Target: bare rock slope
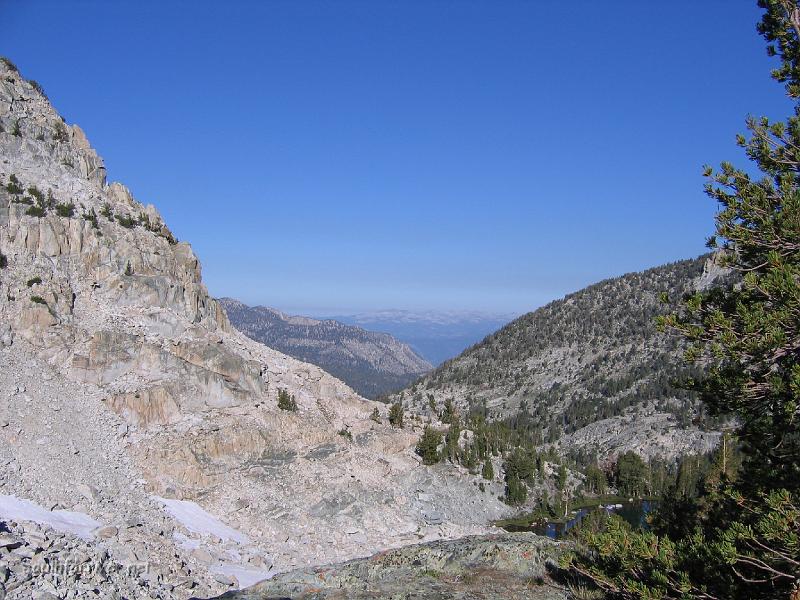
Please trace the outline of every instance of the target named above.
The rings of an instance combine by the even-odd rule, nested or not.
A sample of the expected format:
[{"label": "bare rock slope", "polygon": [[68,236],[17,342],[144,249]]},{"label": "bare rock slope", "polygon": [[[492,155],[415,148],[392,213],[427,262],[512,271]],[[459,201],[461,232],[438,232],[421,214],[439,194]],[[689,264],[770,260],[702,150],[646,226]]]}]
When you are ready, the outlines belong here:
[{"label": "bare rock slope", "polygon": [[434,367],[417,354],[407,345],[387,334],[347,325],[331,319],[321,320],[300,316],[290,316],[272,308],[261,306],[251,307],[231,298],[221,298],[220,302],[234,327],[254,340],[301,360],[315,364],[345,382],[364,397],[372,398],[401,389]]},{"label": "bare rock slope", "polygon": [[[385,406],[362,399],[343,383],[320,369],[257,343],[232,329],[223,310],[202,285],[199,262],[188,244],[177,242],[153,206],[140,204],[122,184],[106,182],[103,163],[78,127],[65,124],[36,84],[25,80],[7,60],[0,62],[0,412],[0,521],[24,537],[26,524],[37,523],[53,536],[63,534],[90,564],[119,564],[142,571],[125,579],[99,576],[88,582],[100,597],[184,597],[222,591],[292,568],[329,563],[367,555],[387,547],[486,532],[486,522],[508,512],[497,499],[499,483],[478,494],[475,478],[454,467],[423,467],[413,453],[417,432],[391,429],[385,422]],[[65,555],[48,556],[45,546],[31,537],[17,548],[0,547],[0,554],[18,551],[21,567],[0,582],[10,597],[28,598],[36,590],[67,597],[84,597],[69,581],[54,575]],[[279,410],[275,399],[280,388],[296,398],[297,412]],[[381,423],[369,419],[375,407],[384,413]],[[82,530],[68,526],[70,518],[84,523]]]}]

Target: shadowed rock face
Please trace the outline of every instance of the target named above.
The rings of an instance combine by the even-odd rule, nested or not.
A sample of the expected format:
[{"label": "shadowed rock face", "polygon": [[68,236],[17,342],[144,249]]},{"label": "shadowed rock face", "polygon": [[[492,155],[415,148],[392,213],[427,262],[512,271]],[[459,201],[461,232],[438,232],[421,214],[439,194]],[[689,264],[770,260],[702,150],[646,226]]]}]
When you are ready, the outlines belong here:
[{"label": "shadowed rock face", "polygon": [[231,600],[264,600],[280,598],[345,600],[410,599],[457,599],[480,598],[486,600],[564,600],[571,597],[563,586],[554,582],[549,575],[563,549],[562,545],[532,534],[522,533],[467,538],[406,547],[377,554],[369,558],[312,569],[292,571],[238,592],[229,592],[217,598]]},{"label": "shadowed rock face", "polygon": [[431,364],[419,356],[408,346],[388,334],[370,331],[333,320],[318,320],[305,317],[290,316],[271,308],[261,306],[251,307],[233,299],[221,298],[220,302],[234,326],[249,337],[266,345],[301,360],[313,363],[345,382],[363,396],[373,398],[402,388],[433,368]]},{"label": "shadowed rock face", "polygon": [[[188,244],[176,241],[154,207],[142,205],[122,184],[107,184],[103,164],[78,127],[66,125],[44,96],[8,64],[0,64],[0,254],[0,377],[0,449],[0,493],[85,513],[110,528],[97,552],[110,552],[120,563],[151,562],[153,577],[124,591],[125,597],[187,597],[193,593],[221,591],[253,577],[367,555],[384,548],[489,531],[485,523],[508,514],[509,509],[498,500],[503,482],[489,482],[486,493],[477,493],[478,478],[452,466],[423,467],[412,451],[420,431],[391,429],[386,422],[386,406],[366,400],[323,370],[261,345],[230,327],[223,309],[204,289],[199,262]],[[162,500],[190,502],[191,514],[209,513],[201,521],[237,529],[242,535],[230,540],[165,515]],[[297,412],[278,410],[276,395],[281,388],[296,398]],[[25,590],[47,590],[34,580],[27,580]],[[102,587],[104,597],[120,590]],[[381,423],[369,418],[377,407]]]}]

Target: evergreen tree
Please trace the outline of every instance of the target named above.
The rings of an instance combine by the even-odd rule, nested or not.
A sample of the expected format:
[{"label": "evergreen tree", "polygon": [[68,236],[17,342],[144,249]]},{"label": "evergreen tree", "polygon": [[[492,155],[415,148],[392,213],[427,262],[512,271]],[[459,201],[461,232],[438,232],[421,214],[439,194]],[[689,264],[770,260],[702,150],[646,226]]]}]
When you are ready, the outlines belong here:
[{"label": "evergreen tree", "polygon": [[511,475],[506,477],[505,499],[508,504],[514,506],[524,504],[527,498],[527,488],[516,473],[512,473]]},{"label": "evergreen tree", "polygon": [[494,471],[491,459],[487,458],[484,463],[481,474],[483,478],[490,481],[494,479]]},{"label": "evergreen tree", "polygon": [[649,470],[647,466],[641,458],[636,453],[629,451],[619,456],[615,470],[615,475],[616,483],[619,493],[625,496],[640,497],[647,493],[647,489],[649,477]]},{"label": "evergreen tree", "polygon": [[400,428],[404,428],[404,408],[401,401],[399,401],[391,405],[388,418],[390,423],[392,427]]},{"label": "evergreen tree", "polygon": [[458,418],[458,413],[452,398],[447,398],[440,418],[443,423],[449,424]]},{"label": "evergreen tree", "polygon": [[294,395],[290,395],[287,390],[283,388],[279,388],[278,391],[277,402],[280,409],[292,412],[296,412],[298,408]]},{"label": "evergreen tree", "polygon": [[442,440],[442,434],[437,430],[427,425],[415,448],[415,452],[422,458],[423,464],[430,465],[437,463],[440,458],[438,448]]},{"label": "evergreen tree", "polygon": [[567,517],[569,510],[570,491],[567,485],[568,477],[568,472],[565,464],[560,464],[556,476],[556,487],[561,493],[561,498],[563,507],[562,516]]},{"label": "evergreen tree", "polygon": [[375,407],[372,412],[370,416],[370,419],[377,423],[380,423],[381,421],[380,413],[377,407]]},{"label": "evergreen tree", "polygon": [[[603,589],[621,598],[800,599],[800,9],[796,0],[758,0],[765,12],[758,29],[767,41],[769,54],[781,60],[772,77],[783,83],[796,108],[785,123],[753,118],[747,120],[750,137],[738,136],[737,141],[761,173],[760,179],[725,162],[717,172],[707,167],[707,193],[720,204],[715,233],[708,245],[718,250],[717,261],[736,275],[736,283],[697,292],[687,299],[685,311],[661,319],[661,328],[677,331],[690,342],[687,359],[708,366],[706,373],[689,383],[715,415],[736,415],[743,460],[740,468],[729,463],[733,456],[725,445],[699,486],[701,502],[692,502],[692,510],[666,517],[665,531],[633,532],[617,519],[609,519],[607,530],[585,536],[589,552],[565,560],[597,582]],[[682,493],[690,493],[691,473],[685,472]]]},{"label": "evergreen tree", "polygon": [[445,454],[447,459],[454,463],[458,462],[459,454],[460,450],[459,441],[461,434],[461,428],[459,419],[455,415],[447,432],[445,440]]},{"label": "evergreen tree", "polygon": [[601,495],[607,493],[607,479],[605,474],[595,463],[585,469],[585,482],[584,486],[587,492],[594,494]]}]

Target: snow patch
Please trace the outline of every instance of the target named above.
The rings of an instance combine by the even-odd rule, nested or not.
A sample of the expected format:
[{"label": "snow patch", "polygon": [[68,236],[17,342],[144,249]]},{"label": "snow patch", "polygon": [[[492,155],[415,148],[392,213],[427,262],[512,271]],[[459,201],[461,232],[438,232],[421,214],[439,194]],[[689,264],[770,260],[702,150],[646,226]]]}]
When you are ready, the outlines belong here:
[{"label": "snow patch", "polygon": [[35,503],[9,495],[0,495],[0,519],[19,521],[28,521],[48,526],[62,533],[70,533],[88,541],[94,538],[93,531],[102,525],[101,523],[83,513],[63,510],[50,511]]},{"label": "snow patch", "polygon": [[202,535],[213,535],[225,541],[229,540],[242,544],[248,544],[250,541],[248,537],[240,532],[226,525],[193,502],[180,500],[154,497],[164,505],[166,511],[191,532]]},{"label": "snow patch", "polygon": [[244,567],[229,563],[219,563],[210,567],[210,571],[235,578],[238,582],[240,588],[246,588],[273,576],[274,572]]}]

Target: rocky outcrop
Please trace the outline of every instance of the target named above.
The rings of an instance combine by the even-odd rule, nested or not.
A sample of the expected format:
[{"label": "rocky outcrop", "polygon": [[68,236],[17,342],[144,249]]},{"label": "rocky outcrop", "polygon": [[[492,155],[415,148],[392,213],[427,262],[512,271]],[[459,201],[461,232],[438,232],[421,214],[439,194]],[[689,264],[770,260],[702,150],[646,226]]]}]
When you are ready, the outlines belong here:
[{"label": "rocky outcrop", "polygon": [[[65,124],[35,84],[25,80],[6,60],[0,63],[0,399],[0,493],[84,514],[110,528],[101,544],[117,561],[132,553],[142,562],[165,570],[156,587],[142,587],[135,596],[186,597],[193,592],[175,581],[191,576],[202,590],[221,591],[284,570],[365,556],[386,547],[487,532],[487,521],[506,515],[509,509],[497,500],[503,483],[489,481],[485,492],[477,492],[478,478],[457,467],[424,468],[412,451],[419,431],[392,429],[386,422],[386,407],[364,399],[342,382],[318,368],[261,345],[231,328],[218,302],[210,298],[202,282],[200,265],[189,244],[177,242],[154,207],[139,203],[125,186],[106,182],[103,163],[78,127]],[[276,397],[282,389],[295,399],[297,411],[279,410]],[[101,596],[112,598],[116,588],[99,586]],[[378,423],[369,417],[378,408]]]},{"label": "rocky outcrop", "polygon": [[345,382],[363,396],[373,398],[403,388],[433,367],[408,346],[389,335],[344,324],[334,320],[320,320],[299,316],[290,316],[271,308],[261,306],[251,307],[233,299],[221,298],[220,302],[234,326],[249,337],[266,345],[301,360],[317,365]]},{"label": "rocky outcrop", "polygon": [[242,591],[227,593],[217,598],[229,600],[266,600],[274,598],[364,600],[415,598],[455,599],[459,598],[481,598],[487,600],[565,600],[573,597],[564,585],[554,582],[549,573],[557,568],[558,557],[563,550],[562,545],[532,534],[519,533],[468,538],[407,547],[377,554],[369,558],[313,569],[299,570],[286,573]]}]

